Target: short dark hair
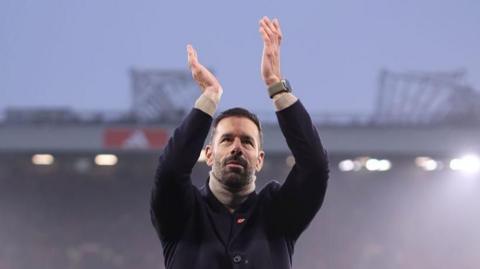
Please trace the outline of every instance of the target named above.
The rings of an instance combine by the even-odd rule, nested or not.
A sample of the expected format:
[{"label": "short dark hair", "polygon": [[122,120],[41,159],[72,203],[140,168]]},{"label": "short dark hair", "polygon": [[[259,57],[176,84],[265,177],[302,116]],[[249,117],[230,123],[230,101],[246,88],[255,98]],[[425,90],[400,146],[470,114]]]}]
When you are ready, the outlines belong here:
[{"label": "short dark hair", "polygon": [[210,142],[212,142],[215,134],[216,129],[218,125],[221,120],[230,117],[241,117],[246,118],[252,121],[257,127],[259,134],[259,140],[260,138],[259,145],[261,149],[263,144],[263,139],[262,128],[257,116],[253,113],[246,109],[239,107],[235,107],[230,109],[229,109],[222,112],[216,116],[213,122],[212,128],[210,136]]}]

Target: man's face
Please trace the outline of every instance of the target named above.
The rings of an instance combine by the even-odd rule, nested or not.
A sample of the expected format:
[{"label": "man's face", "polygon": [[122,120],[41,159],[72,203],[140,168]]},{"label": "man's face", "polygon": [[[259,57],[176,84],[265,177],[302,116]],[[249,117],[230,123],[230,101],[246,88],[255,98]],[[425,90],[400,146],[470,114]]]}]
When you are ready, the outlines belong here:
[{"label": "man's face", "polygon": [[213,175],[234,192],[251,183],[254,178],[255,172],[261,170],[263,164],[264,152],[260,150],[260,138],[258,128],[249,118],[233,116],[222,119],[218,124],[211,145],[206,146],[207,165],[212,166]]}]

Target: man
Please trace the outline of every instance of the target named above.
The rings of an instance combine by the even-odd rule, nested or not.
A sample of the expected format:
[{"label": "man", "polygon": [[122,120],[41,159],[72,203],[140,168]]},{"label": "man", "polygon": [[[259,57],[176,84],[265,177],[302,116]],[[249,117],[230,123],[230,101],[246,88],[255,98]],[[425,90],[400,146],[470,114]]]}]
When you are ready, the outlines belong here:
[{"label": "man", "polygon": [[173,134],[159,159],[151,203],[151,217],[163,246],[166,268],[203,268],[208,269],[245,268],[291,268],[294,243],[313,218],[323,202],[328,178],[328,166],[327,157],[311,119],[301,103],[290,91],[290,87],[282,78],[280,70],[280,44],[282,36],[278,20],[264,17],[260,20],[260,31],[264,45],[261,68],[261,73],[275,107],[280,127],[296,161],[283,185],[272,181],[257,194],[255,190],[255,175],[262,167],[265,155],[262,149],[262,132],[257,117],[243,108],[236,108],[225,111],[215,119],[210,140],[206,148],[207,164],[212,168],[205,185],[200,189],[192,185],[190,175],[207,137],[214,113],[223,91],[219,82],[198,60],[196,51],[189,45],[187,46],[189,67],[202,92],[194,107]]}]

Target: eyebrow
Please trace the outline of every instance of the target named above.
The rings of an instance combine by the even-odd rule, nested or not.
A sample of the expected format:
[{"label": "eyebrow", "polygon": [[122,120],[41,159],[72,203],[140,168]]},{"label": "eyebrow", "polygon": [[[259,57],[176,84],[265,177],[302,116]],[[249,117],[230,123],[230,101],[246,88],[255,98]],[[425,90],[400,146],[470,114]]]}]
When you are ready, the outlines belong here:
[{"label": "eyebrow", "polygon": [[[240,135],[240,138],[243,139],[247,139],[251,141],[255,142],[255,141],[252,136],[248,135]],[[231,138],[235,136],[236,135],[234,135],[230,133],[225,133],[227,134],[223,134],[220,138]]]}]

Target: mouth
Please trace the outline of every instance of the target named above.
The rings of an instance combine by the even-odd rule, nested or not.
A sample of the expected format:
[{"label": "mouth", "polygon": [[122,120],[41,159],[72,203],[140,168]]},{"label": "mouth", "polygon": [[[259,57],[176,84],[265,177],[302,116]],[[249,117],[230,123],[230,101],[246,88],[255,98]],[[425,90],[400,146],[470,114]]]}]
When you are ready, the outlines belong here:
[{"label": "mouth", "polygon": [[227,166],[228,167],[232,167],[243,168],[243,165],[242,165],[238,163],[230,162],[232,163],[227,163],[226,167]]},{"label": "mouth", "polygon": [[237,168],[244,168],[244,164],[238,161],[229,161],[226,163],[226,167]]}]

